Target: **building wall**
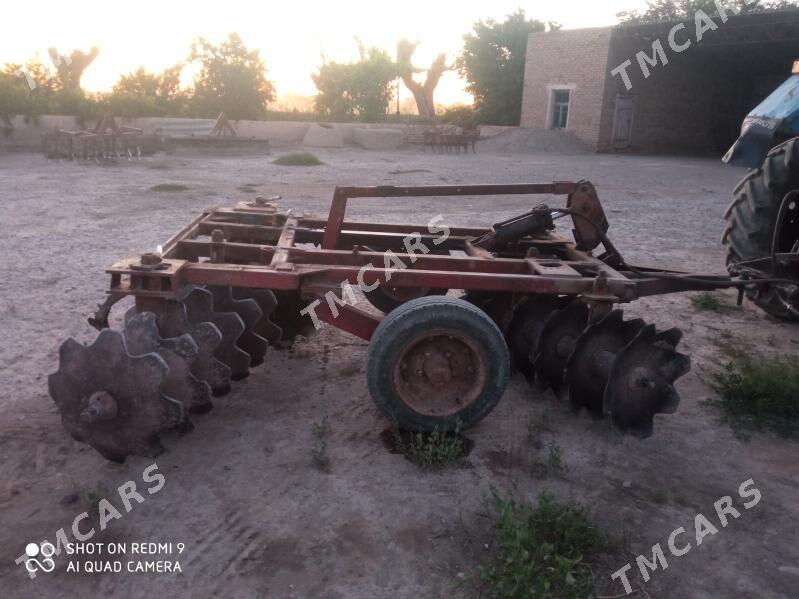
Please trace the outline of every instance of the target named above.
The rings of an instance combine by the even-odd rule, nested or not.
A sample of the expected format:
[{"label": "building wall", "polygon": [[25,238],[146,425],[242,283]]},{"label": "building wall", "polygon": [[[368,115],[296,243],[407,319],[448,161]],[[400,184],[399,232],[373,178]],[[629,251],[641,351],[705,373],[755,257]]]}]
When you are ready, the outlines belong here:
[{"label": "building wall", "polygon": [[643,50],[652,55],[651,39],[640,39],[628,36],[623,30],[615,30],[611,45],[609,71],[628,59],[632,60],[629,72],[632,86],[630,90],[626,89],[620,76],[611,77],[605,93],[603,120],[608,125],[601,135],[609,147],[613,129],[613,121],[617,94],[633,97],[634,119],[629,150],[651,153],[683,153],[698,154],[714,151],[714,123],[728,101],[737,95],[732,88],[736,78],[725,73],[716,60],[707,60],[697,51],[677,55],[666,49],[670,64],[652,67],[649,78],[644,78],[636,58],[636,52]]},{"label": "building wall", "polygon": [[553,88],[567,88],[571,90],[571,98],[567,128],[592,147],[600,147],[600,137],[607,126],[602,124],[603,104],[606,98],[606,85],[609,76],[608,61],[612,32],[612,28],[595,28],[589,29],[535,33],[530,35],[527,48],[521,122],[522,127],[548,128],[550,124],[550,101]]}]

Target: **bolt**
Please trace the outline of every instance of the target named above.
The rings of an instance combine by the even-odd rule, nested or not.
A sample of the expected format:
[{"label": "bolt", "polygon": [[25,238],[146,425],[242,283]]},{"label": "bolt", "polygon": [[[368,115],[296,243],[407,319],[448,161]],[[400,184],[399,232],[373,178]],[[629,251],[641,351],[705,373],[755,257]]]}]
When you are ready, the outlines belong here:
[{"label": "bolt", "polygon": [[221,229],[214,229],[211,234],[211,238],[212,242],[217,243],[225,242],[224,233]]},{"label": "bolt", "polygon": [[420,369],[416,370],[416,376],[421,376],[423,373],[424,372]]},{"label": "bolt", "polygon": [[160,255],[153,253],[145,253],[141,255],[140,260],[141,265],[146,266],[153,266],[161,263],[162,259]]}]

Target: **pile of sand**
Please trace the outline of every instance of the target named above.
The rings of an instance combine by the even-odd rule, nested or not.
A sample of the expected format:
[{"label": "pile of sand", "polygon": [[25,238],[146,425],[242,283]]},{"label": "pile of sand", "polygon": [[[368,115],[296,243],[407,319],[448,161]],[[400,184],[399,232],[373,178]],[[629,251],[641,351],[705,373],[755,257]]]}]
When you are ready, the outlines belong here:
[{"label": "pile of sand", "polygon": [[518,128],[502,132],[479,142],[478,151],[494,153],[553,153],[569,155],[586,154],[591,152],[590,148],[571,131],[524,128]]}]

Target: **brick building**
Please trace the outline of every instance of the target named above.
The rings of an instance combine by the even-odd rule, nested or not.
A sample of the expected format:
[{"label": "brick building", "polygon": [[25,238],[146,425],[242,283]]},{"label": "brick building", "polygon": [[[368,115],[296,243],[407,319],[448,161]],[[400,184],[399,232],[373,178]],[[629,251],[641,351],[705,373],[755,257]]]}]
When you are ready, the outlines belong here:
[{"label": "brick building", "polygon": [[569,130],[598,151],[621,150],[679,153],[723,153],[737,137],[744,116],[790,75],[793,61],[799,58],[799,9],[737,16],[703,15],[692,21],[535,33],[528,37],[521,126]]}]

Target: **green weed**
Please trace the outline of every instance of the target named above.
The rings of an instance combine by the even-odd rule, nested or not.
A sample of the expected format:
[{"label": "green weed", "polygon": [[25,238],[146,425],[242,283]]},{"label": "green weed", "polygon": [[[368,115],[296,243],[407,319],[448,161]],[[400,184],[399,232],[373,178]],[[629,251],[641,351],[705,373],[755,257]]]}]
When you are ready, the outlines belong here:
[{"label": "green weed", "polygon": [[547,598],[556,599],[583,599],[590,596],[593,590],[593,579],[590,562],[605,546],[607,542],[603,533],[591,523],[584,508],[574,503],[559,504],[549,495],[543,492],[539,497],[537,506],[517,503],[514,499],[502,497],[492,488],[492,496],[495,509],[495,552],[490,563],[480,569],[480,576],[486,585],[487,597],[507,599]]},{"label": "green weed", "polygon": [[739,435],[746,437],[749,430],[770,430],[784,437],[799,437],[799,362],[794,358],[755,358],[740,352],[724,369],[713,374],[711,385],[718,394],[718,398],[711,399],[710,403],[721,410],[724,421],[728,422]]}]

